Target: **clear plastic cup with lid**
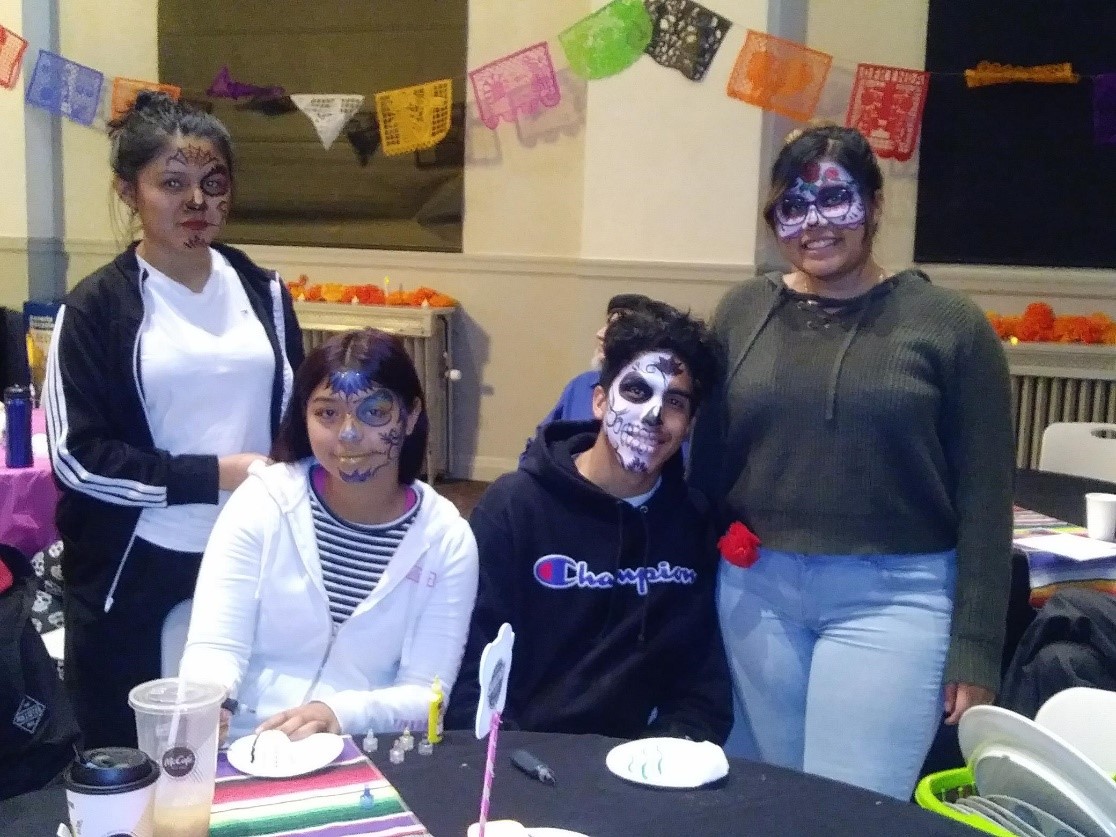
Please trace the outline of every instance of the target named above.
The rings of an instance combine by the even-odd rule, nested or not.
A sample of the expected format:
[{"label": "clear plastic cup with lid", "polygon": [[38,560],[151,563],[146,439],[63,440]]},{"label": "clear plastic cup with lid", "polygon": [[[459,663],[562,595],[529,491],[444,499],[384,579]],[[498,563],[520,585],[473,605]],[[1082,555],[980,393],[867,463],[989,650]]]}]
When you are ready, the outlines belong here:
[{"label": "clear plastic cup with lid", "polygon": [[220,706],[226,695],[225,689],[219,685],[192,682],[177,678],[164,678],[139,685],[130,691],[129,702],[135,713],[139,747],[160,766],[162,773],[156,785],[154,812],[154,837],[207,837],[215,780]]}]

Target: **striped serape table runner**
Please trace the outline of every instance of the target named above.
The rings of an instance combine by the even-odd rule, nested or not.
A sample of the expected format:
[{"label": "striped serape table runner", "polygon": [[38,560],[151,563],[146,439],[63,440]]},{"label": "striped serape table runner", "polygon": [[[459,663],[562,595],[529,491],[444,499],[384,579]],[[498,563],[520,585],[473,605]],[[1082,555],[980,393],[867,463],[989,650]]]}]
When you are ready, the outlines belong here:
[{"label": "striped serape table runner", "polygon": [[[1086,560],[1079,560],[1017,544],[1027,554],[1030,576],[1030,604],[1040,609],[1057,590],[1072,587],[1085,587],[1116,596],[1116,556]],[[1067,534],[1086,536],[1086,529],[1046,515],[1016,506],[1014,510],[1014,539],[1046,534]]]},{"label": "striped serape table runner", "polygon": [[245,776],[230,765],[223,750],[218,757],[215,792],[210,825],[210,837],[362,837],[430,837],[426,829],[379,770],[361,753],[350,738],[346,737],[342,754],[326,768],[303,776],[281,779]]}]

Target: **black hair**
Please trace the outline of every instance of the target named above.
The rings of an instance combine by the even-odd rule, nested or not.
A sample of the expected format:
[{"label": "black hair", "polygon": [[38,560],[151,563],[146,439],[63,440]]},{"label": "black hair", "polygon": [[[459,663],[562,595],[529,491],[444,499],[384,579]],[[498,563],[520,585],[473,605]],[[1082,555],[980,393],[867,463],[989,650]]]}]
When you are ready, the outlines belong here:
[{"label": "black hair", "polygon": [[334,373],[345,370],[357,370],[379,385],[393,391],[410,414],[417,400],[421,412],[413,430],[404,441],[399,456],[399,482],[404,485],[412,483],[418,476],[425,457],[429,430],[423,390],[413,363],[400,340],[394,336],[374,328],[366,328],[336,335],[309,353],[295,374],[292,396],[269,455],[274,461],[293,462],[312,455],[307,428],[307,408],[312,393]]},{"label": "black hair", "polygon": [[716,383],[720,367],[716,339],[703,321],[662,302],[652,301],[615,320],[606,329],[603,346],[604,357],[599,382],[606,391],[624,367],[640,355],[648,352],[661,351],[674,354],[690,372],[693,384],[693,411],[697,410],[705,394]]},{"label": "black hair", "polygon": [[108,125],[111,142],[110,166],[114,174],[126,183],[135,183],[140,170],[158,156],[168,142],[176,136],[210,139],[225,159],[231,182],[233,178],[234,156],[231,136],[222,122],[210,114],[177,100],[162,91],[145,90],[140,92],[131,108]]},{"label": "black hair", "polygon": [[827,124],[814,126],[793,133],[782,148],[771,169],[770,187],[762,214],[769,228],[774,228],[774,209],[781,195],[791,187],[807,165],[827,157],[845,168],[858,184],[862,200],[868,205],[874,204],[883,185],[883,177],[877,158],[867,140],[860,132],[852,128]]},{"label": "black hair", "polygon": [[636,309],[653,301],[647,296],[642,294],[630,293],[624,293],[613,296],[609,301],[605,312],[610,315],[619,311],[628,311]]}]

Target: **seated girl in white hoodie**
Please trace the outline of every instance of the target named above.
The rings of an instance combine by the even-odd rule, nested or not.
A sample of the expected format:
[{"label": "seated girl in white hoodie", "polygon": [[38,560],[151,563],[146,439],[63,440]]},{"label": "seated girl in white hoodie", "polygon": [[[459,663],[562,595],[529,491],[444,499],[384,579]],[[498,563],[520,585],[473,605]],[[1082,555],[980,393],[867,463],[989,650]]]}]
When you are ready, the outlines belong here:
[{"label": "seated girl in white hoodie", "polygon": [[221,512],[205,551],[196,588],[187,646],[179,669],[183,678],[220,684],[249,711],[231,718],[231,737],[275,727],[295,739],[320,731],[360,734],[419,726],[427,718],[432,680],[438,677],[448,695],[458,671],[477,588],[478,553],[471,529],[452,504],[416,477],[425,455],[428,427],[421,386],[412,363],[399,340],[374,328],[337,335],[310,354],[295,375],[292,399],[271,453],[276,464],[255,467]]}]

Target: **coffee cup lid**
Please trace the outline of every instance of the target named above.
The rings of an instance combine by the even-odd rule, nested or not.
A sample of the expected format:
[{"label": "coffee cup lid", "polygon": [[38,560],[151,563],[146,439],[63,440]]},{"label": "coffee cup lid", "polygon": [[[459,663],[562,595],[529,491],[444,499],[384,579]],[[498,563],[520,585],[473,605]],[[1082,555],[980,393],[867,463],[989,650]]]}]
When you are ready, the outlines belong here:
[{"label": "coffee cup lid", "polygon": [[68,789],[79,793],[90,794],[120,793],[145,787],[153,783],[159,777],[159,766],[143,752],[137,749],[118,747],[104,747],[85,751],[79,754],[66,770],[64,779]]}]

